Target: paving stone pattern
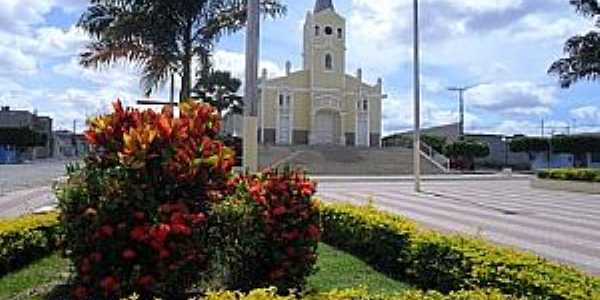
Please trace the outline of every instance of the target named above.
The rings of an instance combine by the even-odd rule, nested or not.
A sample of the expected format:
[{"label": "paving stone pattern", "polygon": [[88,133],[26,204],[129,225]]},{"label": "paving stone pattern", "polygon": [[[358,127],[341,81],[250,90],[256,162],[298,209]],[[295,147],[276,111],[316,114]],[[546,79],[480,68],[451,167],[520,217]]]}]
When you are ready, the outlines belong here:
[{"label": "paving stone pattern", "polygon": [[600,275],[600,195],[592,195],[567,192],[540,190],[531,188],[528,181],[521,180],[509,181],[505,180],[493,181],[488,180],[484,181],[471,180],[469,181],[433,181],[424,183],[424,193],[418,195],[413,192],[413,185],[409,182],[323,182],[319,184],[319,195],[326,201],[343,201],[357,203],[365,203],[370,199],[380,208],[406,216],[427,226],[445,231],[458,232],[479,236],[493,241],[536,253],[549,259],[559,262],[573,265],[594,275]]}]

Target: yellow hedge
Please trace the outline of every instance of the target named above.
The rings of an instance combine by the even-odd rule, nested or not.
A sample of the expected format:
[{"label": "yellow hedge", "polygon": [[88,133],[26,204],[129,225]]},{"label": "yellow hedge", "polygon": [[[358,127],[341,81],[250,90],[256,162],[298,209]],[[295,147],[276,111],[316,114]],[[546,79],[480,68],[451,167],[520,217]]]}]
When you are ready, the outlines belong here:
[{"label": "yellow hedge", "polygon": [[353,254],[389,276],[406,281],[424,290],[435,290],[447,293],[452,291],[490,288],[497,289],[506,294],[533,299],[563,299],[600,300],[600,279],[586,275],[571,267],[557,264],[535,255],[496,245],[479,239],[455,235],[446,235],[420,228],[411,221],[399,216],[380,211],[371,206],[361,207],[349,205],[327,205],[322,208],[323,236],[324,242]]},{"label": "yellow hedge", "polygon": [[23,266],[56,250],[57,242],[59,238],[58,221],[58,216],[55,212],[46,214],[28,215],[19,218],[7,219],[0,219],[0,276]]},{"label": "yellow hedge", "polygon": [[0,219],[0,235],[13,232],[25,231],[39,228],[44,227],[52,227],[58,225],[58,214],[54,212],[42,214],[36,214],[28,215],[17,218],[12,218]]},{"label": "yellow hedge", "polygon": [[[269,289],[260,289],[254,290],[248,293],[235,292],[231,291],[209,292],[205,297],[191,300],[198,300],[202,299],[211,300],[310,300],[517,300],[518,298],[504,295],[497,291],[493,290],[457,291],[446,295],[436,292],[424,292],[416,290],[410,290],[405,292],[394,294],[369,294],[367,290],[363,289],[353,289],[335,290],[328,292],[307,294],[303,296],[283,296],[277,295],[277,291],[274,287]],[[138,296],[135,295],[123,300],[139,300]]]}]

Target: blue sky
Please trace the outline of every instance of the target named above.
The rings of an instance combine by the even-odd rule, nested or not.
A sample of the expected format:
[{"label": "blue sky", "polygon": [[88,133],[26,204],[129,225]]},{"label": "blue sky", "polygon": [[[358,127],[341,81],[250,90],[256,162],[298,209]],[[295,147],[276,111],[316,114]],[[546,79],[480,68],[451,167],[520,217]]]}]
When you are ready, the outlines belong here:
[{"label": "blue sky", "polygon": [[[569,125],[578,132],[600,131],[600,82],[583,82],[568,90],[562,90],[556,84],[556,79],[547,75],[546,71],[551,62],[560,57],[564,41],[571,35],[591,30],[594,22],[576,15],[566,0],[422,0],[423,60],[423,120],[425,127],[454,122],[458,119],[456,95],[445,90],[448,86],[486,83],[467,92],[467,131],[476,132],[518,134],[539,134],[542,119],[557,132],[564,132]],[[22,109],[36,110],[55,119],[55,128],[71,128],[74,119],[82,126],[85,117],[106,111],[109,103],[118,97],[130,104],[140,97],[139,78],[135,67],[124,64],[100,70],[84,69],[77,64],[77,55],[89,38],[73,26],[87,4],[86,0],[0,0],[0,104]],[[374,82],[379,77],[383,78],[385,91],[389,96],[384,105],[384,128],[386,133],[407,129],[412,125],[411,74],[411,0],[334,0],[337,11],[347,18],[348,35],[347,72],[352,74],[361,66],[368,81]],[[285,18],[263,22],[261,64],[273,75],[281,74],[286,60],[291,60],[296,69],[301,63],[302,25],[306,12],[314,6],[314,0],[285,1],[289,12]],[[239,76],[243,75],[243,33],[222,39],[215,54],[216,65]]]}]

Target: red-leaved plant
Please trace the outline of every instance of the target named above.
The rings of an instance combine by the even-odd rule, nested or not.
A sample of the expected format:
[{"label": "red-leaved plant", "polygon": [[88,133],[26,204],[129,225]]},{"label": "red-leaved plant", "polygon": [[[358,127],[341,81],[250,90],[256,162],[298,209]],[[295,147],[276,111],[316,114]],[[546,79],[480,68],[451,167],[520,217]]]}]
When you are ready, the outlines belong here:
[{"label": "red-leaved plant", "polygon": [[[249,243],[250,247],[261,247],[255,251],[249,251],[248,257],[244,257],[242,272],[250,272],[238,277],[243,279],[235,283],[234,287],[243,289],[250,288],[274,286],[281,292],[286,292],[290,289],[301,289],[304,285],[306,277],[312,273],[317,259],[316,253],[321,234],[319,206],[319,201],[313,197],[315,193],[316,184],[310,180],[301,172],[286,170],[281,172],[268,171],[259,175],[239,176],[232,179],[229,183],[231,196],[227,200],[238,205],[250,205],[253,218],[248,219],[247,212],[245,218],[248,224],[243,223],[239,226],[255,226],[252,230],[244,229],[243,232],[252,232],[256,240]],[[242,237],[243,241],[249,237]]]},{"label": "red-leaved plant", "polygon": [[220,201],[226,188],[227,177],[235,155],[217,139],[220,121],[217,113],[210,105],[188,102],[181,104],[180,117],[175,117],[170,109],[166,108],[160,113],[123,108],[120,102],[115,102],[113,112],[90,121],[86,136],[93,150],[82,167],[71,170],[67,183],[58,190],[62,220],[65,236],[64,245],[66,255],[73,261],[76,271],[72,296],[78,299],[118,298],[136,292],[145,297],[156,296],[175,298],[201,279],[207,267],[206,238],[207,216],[211,203]]}]

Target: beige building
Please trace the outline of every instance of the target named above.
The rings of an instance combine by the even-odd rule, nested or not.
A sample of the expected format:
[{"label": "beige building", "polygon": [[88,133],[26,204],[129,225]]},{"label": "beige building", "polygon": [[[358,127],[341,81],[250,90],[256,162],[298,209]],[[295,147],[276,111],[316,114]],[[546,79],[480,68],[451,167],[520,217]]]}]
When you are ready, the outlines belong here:
[{"label": "beige building", "polygon": [[373,86],[363,82],[362,72],[359,68],[354,76],[346,74],[346,44],[347,36],[345,19],[337,13],[331,0],[317,0],[314,11],[307,13],[304,30],[303,65],[302,70],[291,73],[291,62],[286,62],[286,76],[276,78],[268,78],[267,70],[263,70],[259,85],[259,138],[262,143],[282,145],[299,145],[303,144],[318,145],[334,144],[338,145],[379,147],[381,143],[382,123],[382,101],[385,97],[382,92],[382,79]]}]

